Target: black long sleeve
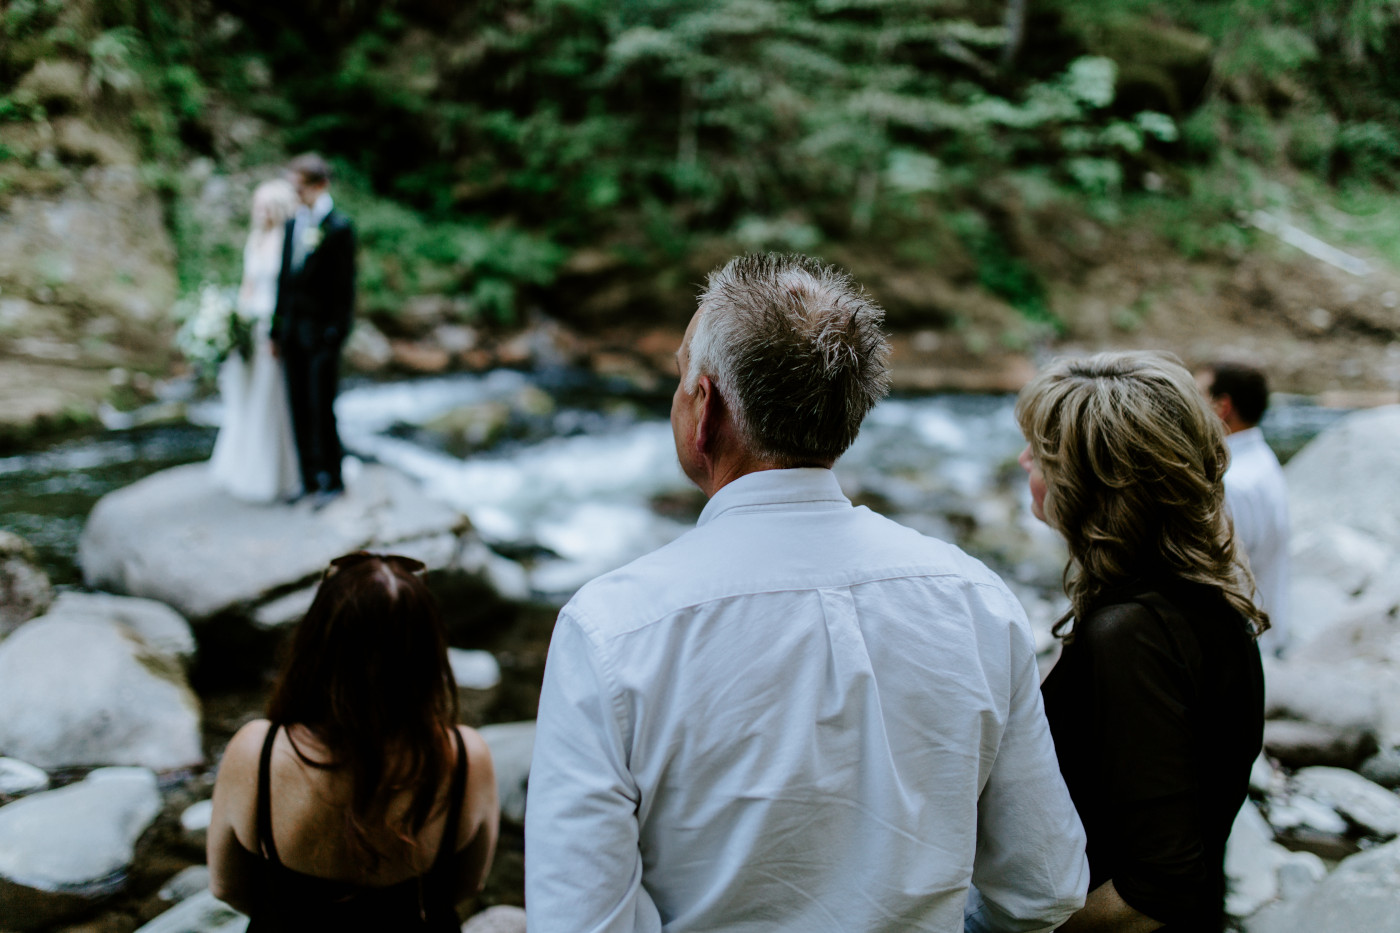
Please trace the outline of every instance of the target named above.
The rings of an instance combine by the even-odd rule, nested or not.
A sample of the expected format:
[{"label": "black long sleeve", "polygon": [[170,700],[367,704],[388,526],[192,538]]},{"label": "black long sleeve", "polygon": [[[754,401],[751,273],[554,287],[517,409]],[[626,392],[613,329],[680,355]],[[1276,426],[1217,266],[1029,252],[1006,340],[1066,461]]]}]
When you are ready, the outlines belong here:
[{"label": "black long sleeve", "polygon": [[1110,880],[1128,905],[1176,930],[1219,930],[1223,921],[1223,852],[1233,820],[1247,793],[1248,771],[1262,743],[1262,675],[1258,651],[1241,618],[1214,591],[1176,582],[1105,604],[1076,626],[1076,636],[1043,686],[1045,705],[1063,774],[1087,832],[1092,889]]}]

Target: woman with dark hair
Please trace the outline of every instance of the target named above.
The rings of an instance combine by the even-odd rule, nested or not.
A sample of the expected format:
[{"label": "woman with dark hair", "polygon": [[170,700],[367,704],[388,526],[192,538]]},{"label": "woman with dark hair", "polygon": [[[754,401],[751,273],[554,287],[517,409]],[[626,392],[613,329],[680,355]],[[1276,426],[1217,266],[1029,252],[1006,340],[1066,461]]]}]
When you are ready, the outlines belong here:
[{"label": "woman with dark hair", "polygon": [[1015,412],[1028,444],[1020,459],[1028,474],[1034,514],[1064,536],[1071,558],[1064,577],[1071,608],[1053,629],[1063,641],[1063,653],[1041,689],[1063,776],[1085,827],[1091,878],[1087,904],[1059,929],[1063,931],[1221,931],[1224,921],[1224,848],[1235,817],[1246,796],[1250,767],[1261,748],[1263,725],[1262,670],[1255,637],[1269,626],[1267,617],[1250,598],[1254,581],[1240,558],[1224,508],[1223,476],[1229,459],[1222,428],[1188,372],[1171,358],[1147,353],[1103,353],[1085,360],[1057,362],[1025,387]]},{"label": "woman with dark hair", "polygon": [[446,636],[435,601],[418,574],[424,565],[409,558],[358,552],[333,560],[296,635],[268,707],[268,719],[247,723],[231,740],[219,768],[207,840],[212,893],[251,917],[251,932],[311,929],[457,931],[456,902],[480,890],[493,855],[499,822],[496,785],[489,749],[476,731],[457,724],[456,687],[448,661]]}]

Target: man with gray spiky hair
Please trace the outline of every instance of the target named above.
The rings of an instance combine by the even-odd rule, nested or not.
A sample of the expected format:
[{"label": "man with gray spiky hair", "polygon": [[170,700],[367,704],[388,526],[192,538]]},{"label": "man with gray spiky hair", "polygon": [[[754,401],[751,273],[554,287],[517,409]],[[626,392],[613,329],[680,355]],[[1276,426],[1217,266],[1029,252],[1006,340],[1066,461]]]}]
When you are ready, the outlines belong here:
[{"label": "man with gray spiky hair", "polygon": [[532,933],[731,931],[738,933],[859,933],[963,930],[969,884],[978,887],[976,929],[1050,931],[1082,904],[1088,879],[1082,828],[1063,784],[1042,709],[1032,636],[1019,604],[996,575],[957,549],[850,504],[831,470],[890,381],[882,311],[847,274],[801,256],[749,256],[712,273],[677,355],[680,378],[670,415],[681,467],[709,499],[695,528],[665,547],[585,585],[560,613],[551,644],[540,702],[526,817],[526,903]]}]

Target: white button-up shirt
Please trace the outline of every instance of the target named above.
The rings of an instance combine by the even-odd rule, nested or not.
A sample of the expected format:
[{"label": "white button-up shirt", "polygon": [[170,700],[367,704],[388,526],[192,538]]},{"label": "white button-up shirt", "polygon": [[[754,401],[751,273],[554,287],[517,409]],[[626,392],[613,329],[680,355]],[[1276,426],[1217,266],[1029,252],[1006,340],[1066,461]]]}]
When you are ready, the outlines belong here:
[{"label": "white button-up shirt", "polygon": [[850,504],[829,470],[803,469],[749,473],[716,492],[693,529],[669,545],[585,586],[559,614],[545,670],[526,816],[526,898],[531,933],[695,931],[826,933],[961,931],[968,885],[981,889],[983,926],[996,930],[1052,930],[1082,903],[1088,878],[1084,834],[1059,772],[1042,706],[1031,632],[1020,606],[997,576],[957,549]]},{"label": "white button-up shirt", "polygon": [[[319,244],[319,226],[334,208],[333,201],[328,192],[322,192],[312,206],[299,205],[294,213],[293,224],[292,265],[294,269],[301,269],[308,255],[316,248],[309,240],[314,237]],[[317,230],[318,234],[312,234],[311,230]]]},{"label": "white button-up shirt", "polygon": [[1260,639],[1261,649],[1267,654],[1276,654],[1286,648],[1289,634],[1288,601],[1289,554],[1289,519],[1286,483],[1282,469],[1259,428],[1255,427],[1227,435],[1231,461],[1224,478],[1226,503],[1234,524],[1236,538],[1245,550],[1255,579],[1259,604],[1270,615],[1271,627]]}]

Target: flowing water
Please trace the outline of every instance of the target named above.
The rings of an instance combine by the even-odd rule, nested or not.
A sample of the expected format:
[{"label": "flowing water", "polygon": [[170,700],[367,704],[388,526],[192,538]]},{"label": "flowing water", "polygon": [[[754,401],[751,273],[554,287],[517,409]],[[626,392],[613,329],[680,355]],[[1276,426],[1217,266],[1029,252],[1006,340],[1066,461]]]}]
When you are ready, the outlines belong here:
[{"label": "flowing water", "polygon": [[[670,391],[643,393],[628,385],[570,372],[540,376],[502,369],[491,373],[349,386],[336,404],[343,438],[352,455],[387,463],[419,479],[429,493],[468,514],[479,533],[505,556],[528,558],[535,593],[558,601],[588,579],[668,541],[690,525],[704,502],[679,472],[667,418]],[[840,461],[836,470],[848,495],[909,525],[964,545],[1015,578],[1032,572],[1006,564],[997,547],[988,546],[976,532],[1007,523],[1037,536],[1025,510],[1024,480],[1013,462],[1022,444],[1009,396],[942,395],[885,400],[871,413],[854,447]],[[103,433],[0,459],[0,526],[32,542],[55,583],[80,583],[75,549],[85,516],[99,496],[162,469],[208,458],[219,414],[217,402],[191,404],[189,422]],[[1263,429],[1284,459],[1343,412],[1309,405],[1305,399],[1287,399],[1270,410]]]}]

